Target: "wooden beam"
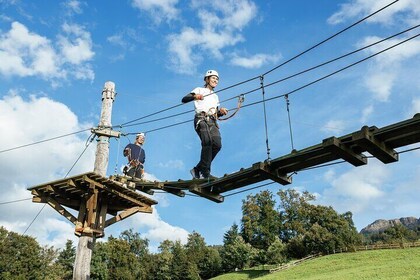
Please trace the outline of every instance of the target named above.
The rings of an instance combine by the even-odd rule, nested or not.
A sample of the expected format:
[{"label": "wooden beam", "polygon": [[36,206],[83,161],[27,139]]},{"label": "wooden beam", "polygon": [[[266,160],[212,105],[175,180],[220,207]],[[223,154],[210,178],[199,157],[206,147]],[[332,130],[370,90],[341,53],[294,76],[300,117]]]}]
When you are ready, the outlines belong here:
[{"label": "wooden beam", "polygon": [[259,172],[264,178],[273,180],[274,181],[283,185],[287,185],[292,183],[292,181],[291,177],[288,177],[287,174],[281,174],[278,169],[276,169],[272,170],[270,164],[271,163],[259,162],[258,163],[254,163],[252,167],[254,170],[258,170]]},{"label": "wooden beam", "polygon": [[384,163],[390,163],[398,161],[398,153],[394,150],[390,148],[383,142],[378,140],[374,135],[373,131],[377,131],[377,128],[371,129],[364,125],[360,131],[353,133],[352,138],[355,143],[359,146],[363,147],[364,149]]},{"label": "wooden beam", "polygon": [[95,224],[97,229],[102,232],[102,235],[95,236],[98,237],[103,237],[104,235],[104,231],[105,227],[106,217],[108,210],[108,203],[109,203],[107,195],[102,193],[99,199],[98,207],[100,208],[98,212],[99,214],[97,215]]},{"label": "wooden beam", "polygon": [[[121,198],[129,201],[137,205],[145,206],[149,206],[157,203],[153,200],[146,197],[141,197],[142,201],[127,195],[116,189],[108,187],[107,185],[99,184],[98,184],[93,180],[92,180],[86,176],[85,175],[84,180],[87,182],[96,184],[96,187],[100,188],[109,192]],[[135,193],[138,197],[140,195],[136,193]],[[148,202],[143,202],[146,201]]]},{"label": "wooden beam", "polygon": [[209,191],[210,187],[201,187],[196,184],[193,184],[190,188],[190,192],[206,198],[210,200],[215,202],[220,203],[224,201],[224,197],[217,193],[213,193]]},{"label": "wooden beam", "polygon": [[333,137],[329,137],[331,138],[324,139],[322,143],[323,147],[328,151],[334,154],[339,156],[341,158],[354,165],[355,166],[359,166],[367,164],[367,159],[364,155],[355,153],[338,139],[339,138]]},{"label": "wooden beam", "polygon": [[139,212],[148,213],[152,213],[153,210],[151,206],[147,206],[139,207],[141,206],[136,206],[126,210],[120,213],[114,217],[110,219],[106,220],[105,224],[105,228],[106,227],[131,216]]},{"label": "wooden beam", "polygon": [[74,224],[76,224],[77,220],[73,215],[64,208],[56,201],[53,198],[49,197],[44,197],[44,198],[51,207],[64,217]]}]

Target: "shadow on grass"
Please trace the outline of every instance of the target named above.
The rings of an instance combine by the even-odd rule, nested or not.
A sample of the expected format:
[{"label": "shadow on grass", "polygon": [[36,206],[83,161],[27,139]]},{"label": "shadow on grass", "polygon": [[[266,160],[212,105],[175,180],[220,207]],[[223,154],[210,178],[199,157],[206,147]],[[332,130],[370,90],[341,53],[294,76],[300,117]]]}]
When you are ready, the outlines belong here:
[{"label": "shadow on grass", "polygon": [[269,274],[269,270],[243,270],[241,271],[237,271],[236,274],[242,275],[245,277],[241,279],[251,279],[261,277],[266,275]]}]

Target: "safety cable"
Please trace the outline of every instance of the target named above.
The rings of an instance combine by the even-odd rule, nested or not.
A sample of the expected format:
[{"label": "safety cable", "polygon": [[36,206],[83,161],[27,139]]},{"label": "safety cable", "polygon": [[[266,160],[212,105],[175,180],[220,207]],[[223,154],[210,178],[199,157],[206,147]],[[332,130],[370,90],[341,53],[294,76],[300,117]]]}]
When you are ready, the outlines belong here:
[{"label": "safety cable", "polygon": [[54,137],[47,139],[42,140],[31,143],[18,146],[0,151],[0,153],[2,153],[18,149],[42,143],[54,140],[65,137],[77,134],[83,132],[90,131],[91,129],[92,128],[87,128],[89,129],[86,129],[70,133]]},{"label": "safety cable", "polygon": [[[416,38],[416,37],[420,36],[420,34],[417,34],[391,46],[357,61],[328,74],[301,86],[297,88],[286,93],[269,98],[266,98],[265,101],[262,100],[240,106],[243,108],[253,106],[265,102],[271,101],[280,98],[284,97],[286,95],[290,95],[312,85],[341,72],[361,63],[378,55],[398,46]],[[190,122],[192,120],[184,121],[165,126],[150,130],[147,132],[152,132]],[[266,88],[272,86],[280,82],[285,80],[285,78],[278,80],[268,84],[263,85]],[[246,95],[257,91],[261,89],[261,85],[260,87],[254,89],[240,94],[245,96]],[[239,95],[234,97],[239,98]]]},{"label": "safety cable", "polygon": [[26,199],[21,199],[12,201],[0,202],[0,205],[10,204],[13,203],[20,202],[28,200],[30,200],[33,198],[24,198]]},{"label": "safety cable", "polygon": [[[114,170],[114,174],[117,174],[118,172],[119,159],[120,149],[120,139],[118,138],[115,140],[118,142],[117,153],[116,158],[116,162]],[[121,135],[121,130],[120,133]]]},{"label": "safety cable", "polygon": [[[315,80],[295,89],[283,94],[266,99],[265,101],[271,101],[285,96],[286,95],[290,95],[307,87],[323,80],[332,76],[361,63],[378,55],[389,50],[417,37],[420,36],[420,34],[418,34],[400,42],[369,56],[355,62],[331,73]],[[264,102],[262,101],[257,101],[252,103],[248,104],[242,106],[242,108],[255,105]],[[266,88],[278,83],[280,80],[265,85]],[[255,91],[259,89],[254,90]]]},{"label": "safety cable", "polygon": [[264,83],[264,76],[260,76],[260,82],[262,95],[264,119],[265,130],[265,134],[266,140],[265,138],[266,145],[267,161],[269,162],[271,160],[270,155],[269,139],[268,134],[267,118],[266,113],[265,94]]},{"label": "safety cable", "polygon": [[385,6],[365,17],[361,19],[347,27],[327,38],[318,43],[286,61],[268,71],[261,75],[265,76],[270,73],[284,65],[299,57],[313,49],[328,41],[346,31],[378,13],[392,5],[399,1],[400,0],[397,0]]},{"label": "safety cable", "polygon": [[[392,35],[360,48],[345,54],[332,59],[301,71],[285,77],[281,79],[275,81],[274,83],[280,83],[295,77],[311,71],[339,60],[371,47],[398,36],[420,27],[420,25],[416,25],[405,30]],[[131,124],[125,127],[150,123],[168,119],[174,117],[186,114],[194,111],[194,109],[190,110],[160,118],[154,119],[147,121]],[[239,96],[244,96],[257,91],[261,89],[259,87],[248,91],[232,97],[222,100],[221,103],[223,103],[241,97]]]},{"label": "safety cable", "polygon": [[290,113],[290,108],[289,110],[290,102],[287,94],[283,97],[285,97],[286,104],[288,117],[289,126],[289,130],[290,136],[291,144],[292,152],[294,149],[294,145],[293,138],[292,127]]}]

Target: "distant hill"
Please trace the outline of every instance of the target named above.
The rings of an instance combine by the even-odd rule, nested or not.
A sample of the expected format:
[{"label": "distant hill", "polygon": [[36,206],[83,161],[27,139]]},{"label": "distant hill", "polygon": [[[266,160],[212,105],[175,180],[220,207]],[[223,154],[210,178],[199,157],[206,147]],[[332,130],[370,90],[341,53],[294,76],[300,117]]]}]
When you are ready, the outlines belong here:
[{"label": "distant hill", "polygon": [[389,220],[380,219],[370,224],[364,228],[359,232],[362,234],[368,234],[379,233],[384,231],[388,228],[397,225],[402,225],[412,230],[417,230],[420,226],[420,218],[410,217],[406,217],[402,218]]}]

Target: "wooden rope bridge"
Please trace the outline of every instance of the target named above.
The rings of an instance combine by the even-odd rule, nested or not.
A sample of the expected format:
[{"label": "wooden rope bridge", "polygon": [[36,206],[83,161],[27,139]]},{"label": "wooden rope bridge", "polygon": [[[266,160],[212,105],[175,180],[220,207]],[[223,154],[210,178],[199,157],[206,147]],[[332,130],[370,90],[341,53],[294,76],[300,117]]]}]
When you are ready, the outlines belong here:
[{"label": "wooden rope bridge", "polygon": [[[210,181],[202,179],[198,180],[157,181],[151,182],[118,175],[107,178],[91,172],[47,183],[29,188],[33,196],[33,202],[42,203],[47,203],[59,213],[75,224],[75,235],[88,234],[101,238],[104,234],[104,228],[112,224],[139,212],[152,213],[152,206],[158,203],[140,192],[152,195],[154,190],[162,190],[181,197],[185,196],[185,190],[218,203],[224,201],[223,193],[266,180],[270,180],[285,185],[292,183],[290,174],[303,169],[316,166],[340,159],[344,160],[355,166],[367,165],[367,156],[362,153],[367,152],[386,164],[398,161],[398,154],[394,149],[420,142],[420,114],[416,114],[413,118],[381,128],[364,126],[358,131],[339,137],[332,137],[325,139],[319,144],[298,151],[294,150],[290,154],[268,161],[254,163],[252,166]],[[77,218],[64,207],[78,211]],[[113,216],[107,220],[107,215]]]},{"label": "wooden rope bridge", "polygon": [[180,196],[186,195],[182,190],[186,190],[216,202],[224,202],[224,197],[220,194],[266,180],[271,180],[284,185],[291,184],[291,173],[330,162],[341,158],[355,166],[367,165],[367,156],[362,153],[367,152],[386,164],[398,161],[398,153],[393,149],[420,142],[420,114],[416,114],[413,118],[381,128],[364,126],[358,131],[339,137],[332,137],[325,139],[321,143],[299,151],[294,150],[289,154],[269,161],[255,163],[248,169],[243,168],[238,171],[210,181],[206,180],[186,180],[155,182],[133,181],[136,189],[141,190],[161,189]]}]

